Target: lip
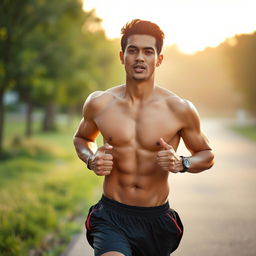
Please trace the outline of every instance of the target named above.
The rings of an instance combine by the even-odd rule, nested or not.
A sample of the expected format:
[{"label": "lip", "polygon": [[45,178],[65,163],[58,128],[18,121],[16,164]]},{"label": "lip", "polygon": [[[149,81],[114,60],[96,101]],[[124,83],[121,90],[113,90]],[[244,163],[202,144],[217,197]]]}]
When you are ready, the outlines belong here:
[{"label": "lip", "polygon": [[136,73],[141,73],[145,71],[146,70],[146,66],[142,64],[135,64],[134,66],[133,64],[133,69],[134,69]]}]

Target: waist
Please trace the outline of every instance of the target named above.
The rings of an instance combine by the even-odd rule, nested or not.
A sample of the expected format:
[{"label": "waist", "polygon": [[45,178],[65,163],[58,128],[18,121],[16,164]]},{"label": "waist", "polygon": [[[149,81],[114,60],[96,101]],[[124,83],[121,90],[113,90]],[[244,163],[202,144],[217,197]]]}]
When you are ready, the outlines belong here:
[{"label": "waist", "polygon": [[104,195],[109,198],[127,205],[150,207],[158,206],[164,204],[167,200],[169,192],[168,173],[166,172],[155,170],[154,174],[145,176],[137,174],[125,174],[114,169],[110,175],[105,177],[103,187]]},{"label": "waist", "polygon": [[134,215],[143,216],[141,215],[148,216],[158,216],[165,213],[169,210],[169,202],[167,202],[159,206],[150,207],[140,206],[134,206],[121,203],[117,201],[111,199],[103,195],[100,201],[104,207],[113,211],[113,210],[119,213]]}]

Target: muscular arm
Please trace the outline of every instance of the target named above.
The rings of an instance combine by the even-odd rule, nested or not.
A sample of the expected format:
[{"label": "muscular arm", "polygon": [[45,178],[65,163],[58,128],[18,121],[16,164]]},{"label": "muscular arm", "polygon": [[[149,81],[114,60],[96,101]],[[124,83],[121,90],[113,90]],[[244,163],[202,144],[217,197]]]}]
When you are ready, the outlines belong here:
[{"label": "muscular arm", "polygon": [[95,109],[96,107],[93,101],[93,99],[98,93],[97,91],[89,96],[84,104],[83,109],[83,117],[75,134],[73,138],[73,142],[78,156],[81,160],[87,163],[88,158],[94,154],[97,150],[96,137],[98,136],[99,132],[99,131],[93,119],[95,113],[97,109]]},{"label": "muscular arm", "polygon": [[190,158],[190,164],[191,162],[190,168],[188,172],[195,173],[201,172],[212,167],[214,163],[213,161],[214,157],[212,150],[209,145],[209,143],[206,137],[201,130],[200,125],[200,121],[198,113],[193,104],[188,101],[183,102],[185,105],[183,111],[182,118],[184,125],[180,132],[180,134],[187,148],[190,152],[192,156]]}]

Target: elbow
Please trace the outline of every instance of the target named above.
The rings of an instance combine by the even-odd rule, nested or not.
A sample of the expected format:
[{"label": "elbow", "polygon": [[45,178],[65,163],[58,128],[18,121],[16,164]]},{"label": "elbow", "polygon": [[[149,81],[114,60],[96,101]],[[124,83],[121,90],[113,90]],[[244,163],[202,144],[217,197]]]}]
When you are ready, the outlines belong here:
[{"label": "elbow", "polygon": [[76,135],[75,134],[73,137],[73,144],[75,147],[77,139]]},{"label": "elbow", "polygon": [[80,152],[79,147],[80,149],[80,140],[78,136],[77,135],[76,133],[73,137],[73,145],[78,156],[80,155],[79,152]]},{"label": "elbow", "polygon": [[76,148],[76,146],[78,142],[79,138],[77,134],[77,131],[73,136],[73,144]]}]

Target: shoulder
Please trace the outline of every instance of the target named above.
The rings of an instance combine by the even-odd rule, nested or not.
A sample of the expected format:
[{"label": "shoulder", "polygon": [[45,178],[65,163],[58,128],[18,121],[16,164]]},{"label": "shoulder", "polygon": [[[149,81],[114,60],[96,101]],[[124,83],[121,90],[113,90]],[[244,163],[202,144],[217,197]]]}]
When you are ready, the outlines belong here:
[{"label": "shoulder", "polygon": [[115,92],[119,87],[120,86],[116,86],[114,87],[109,89],[105,91],[96,91],[90,94],[87,98],[84,104],[83,109],[83,114],[87,116],[92,116],[93,113],[94,117],[96,115],[112,102],[116,97]]},{"label": "shoulder", "polygon": [[181,120],[185,123],[192,123],[190,122],[197,123],[199,120],[199,116],[198,112],[196,108],[192,102],[186,99],[180,97],[174,93],[166,89],[159,87],[161,95],[164,99],[167,105],[172,112]]}]

